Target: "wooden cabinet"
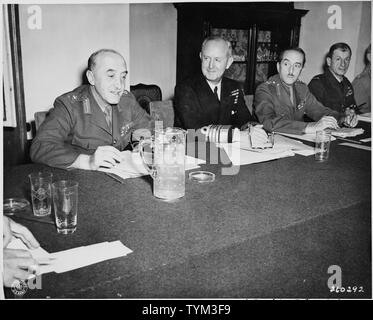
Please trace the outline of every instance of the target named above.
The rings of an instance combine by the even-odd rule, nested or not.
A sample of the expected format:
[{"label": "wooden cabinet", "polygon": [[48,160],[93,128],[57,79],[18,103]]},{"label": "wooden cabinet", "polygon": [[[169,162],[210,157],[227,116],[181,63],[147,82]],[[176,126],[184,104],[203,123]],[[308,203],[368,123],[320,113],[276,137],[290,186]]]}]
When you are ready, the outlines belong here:
[{"label": "wooden cabinet", "polygon": [[186,3],[174,4],[178,12],[177,57],[177,81],[179,82],[188,77],[200,72],[200,63],[199,54],[204,37],[211,35],[218,35],[232,42],[234,62],[226,72],[226,76],[244,83],[245,94],[253,94],[257,85],[276,73],[276,64],[278,56],[281,50],[289,46],[297,46],[299,41],[299,34],[302,16],[306,14],[308,10],[298,10],[294,9],[293,3]]}]

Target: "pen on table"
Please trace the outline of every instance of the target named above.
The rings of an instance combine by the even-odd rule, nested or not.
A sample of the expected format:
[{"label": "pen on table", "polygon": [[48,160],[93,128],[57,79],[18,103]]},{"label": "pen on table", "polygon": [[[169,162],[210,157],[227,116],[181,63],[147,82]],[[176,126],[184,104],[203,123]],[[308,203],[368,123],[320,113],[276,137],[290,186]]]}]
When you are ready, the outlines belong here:
[{"label": "pen on table", "polygon": [[49,257],[47,258],[41,258],[37,259],[38,264],[41,265],[49,265],[53,263],[56,259],[55,257]]},{"label": "pen on table", "polygon": [[340,140],[344,141],[358,144],[362,144],[362,142],[360,141],[349,139],[344,138],[340,137],[335,137],[339,140]]},{"label": "pen on table", "polygon": [[365,102],[361,104],[354,108],[354,109],[358,109],[367,103]]}]

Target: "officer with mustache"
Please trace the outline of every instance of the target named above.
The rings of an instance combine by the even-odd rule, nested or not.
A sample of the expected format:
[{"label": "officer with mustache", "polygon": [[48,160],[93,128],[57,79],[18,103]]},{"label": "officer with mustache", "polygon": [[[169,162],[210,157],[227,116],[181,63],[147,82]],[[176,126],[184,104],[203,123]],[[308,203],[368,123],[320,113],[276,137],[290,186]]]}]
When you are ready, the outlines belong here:
[{"label": "officer with mustache", "polygon": [[[311,133],[328,128],[337,129],[342,124],[353,125],[350,118],[322,105],[309,90],[306,84],[298,80],[305,63],[306,59],[304,51],[300,48],[288,48],[281,52],[277,65],[278,74],[271,77],[268,80],[257,87],[254,99],[254,105],[255,111],[260,123],[262,123],[265,130],[296,134]],[[305,122],[306,115],[313,122]]]}]

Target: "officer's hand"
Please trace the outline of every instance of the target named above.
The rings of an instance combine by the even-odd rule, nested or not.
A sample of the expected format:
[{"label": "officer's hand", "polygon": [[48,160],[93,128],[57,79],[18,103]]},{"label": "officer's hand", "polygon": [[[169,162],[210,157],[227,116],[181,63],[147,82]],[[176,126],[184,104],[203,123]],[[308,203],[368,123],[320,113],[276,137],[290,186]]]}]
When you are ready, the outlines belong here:
[{"label": "officer's hand", "polygon": [[354,127],[357,125],[358,121],[357,115],[354,109],[348,108],[346,108],[345,111],[345,115],[343,121],[343,125],[345,125],[347,127]]},{"label": "officer's hand", "polygon": [[90,169],[93,170],[97,170],[101,167],[110,168],[119,163],[122,161],[121,156],[121,154],[119,150],[111,146],[101,146],[96,149],[96,150],[94,154],[90,156],[89,163]]},{"label": "officer's hand", "polygon": [[268,141],[268,137],[266,132],[264,131],[263,126],[264,125],[254,125],[256,126],[251,126],[249,129],[250,139],[253,147],[254,145],[257,146],[258,146],[266,144]]},{"label": "officer's hand", "polygon": [[31,249],[35,249],[39,247],[40,245],[31,232],[24,226],[15,222],[7,217],[3,216],[3,248],[6,248],[13,236],[22,240],[27,247]]},{"label": "officer's hand", "polygon": [[25,250],[9,249],[4,249],[3,254],[3,267],[4,265],[3,276],[4,286],[11,287],[15,280],[26,280],[30,275],[34,273],[33,271],[38,269],[38,262],[32,258],[31,253]]},{"label": "officer's hand", "polygon": [[339,128],[337,121],[334,117],[330,116],[323,116],[319,121],[310,123],[306,126],[305,133],[316,133],[316,131],[320,131],[326,129],[326,128],[337,129]]}]

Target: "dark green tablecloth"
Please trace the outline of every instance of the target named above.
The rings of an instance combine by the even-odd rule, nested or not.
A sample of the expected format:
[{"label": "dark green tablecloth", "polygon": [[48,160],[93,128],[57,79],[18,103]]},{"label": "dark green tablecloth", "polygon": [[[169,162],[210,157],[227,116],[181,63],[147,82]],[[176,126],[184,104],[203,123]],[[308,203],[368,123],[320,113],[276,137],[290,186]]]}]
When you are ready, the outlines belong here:
[{"label": "dark green tablecloth", "polygon": [[[294,156],[264,163],[241,166],[238,175],[221,175],[222,165],[202,165],[202,169],[216,173],[215,183],[199,184],[187,180],[185,197],[170,204],[152,197],[152,182],[150,176],[127,180],[122,184],[103,173],[78,170],[69,171],[47,168],[53,171],[55,180],[70,178],[79,181],[79,207],[77,232],[68,236],[58,235],[53,225],[18,220],[29,227],[47,251],[53,252],[104,241],[119,240],[134,251],[127,256],[61,274],[54,273],[42,275],[43,290],[29,290],[25,297],[66,297],[71,298],[128,297],[132,298],[151,297],[175,298],[192,297],[337,297],[358,298],[371,296],[371,152],[339,146],[339,142],[332,142],[330,160],[324,163],[315,162],[313,157]],[[27,173],[47,167],[33,164],[15,167],[4,172],[4,197],[30,197]],[[328,292],[327,280],[330,276],[327,272],[329,265],[340,265],[343,272],[343,285],[363,287],[364,292],[337,294]]]}]

